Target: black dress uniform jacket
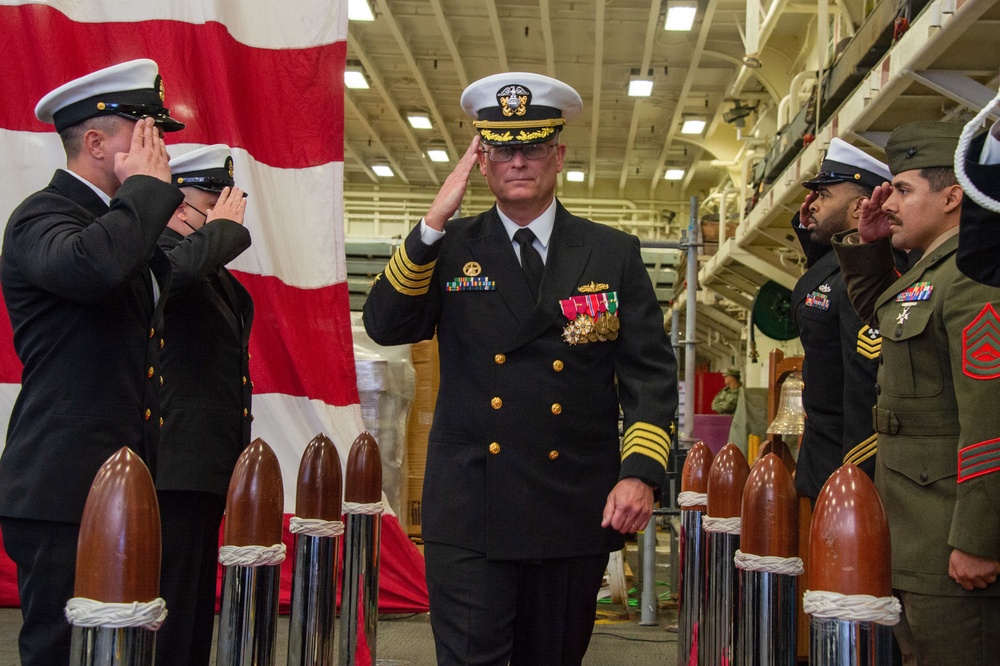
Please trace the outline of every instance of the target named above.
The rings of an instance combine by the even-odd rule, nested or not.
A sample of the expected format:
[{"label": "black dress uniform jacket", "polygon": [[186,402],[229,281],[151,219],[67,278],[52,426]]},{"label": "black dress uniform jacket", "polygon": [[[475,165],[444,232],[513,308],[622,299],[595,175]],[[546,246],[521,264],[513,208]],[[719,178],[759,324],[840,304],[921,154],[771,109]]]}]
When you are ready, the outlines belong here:
[{"label": "black dress uniform jacket", "polygon": [[[976,281],[1000,288],[1000,215],[981,207],[966,192],[962,202],[959,245],[956,258],[958,268],[966,275]],[[987,136],[984,132],[971,142],[965,164],[966,174],[974,185],[985,194],[995,200],[1000,200],[1000,164],[983,165],[969,160],[968,157],[979,156]]]},{"label": "black dress uniform jacket", "polygon": [[203,491],[225,496],[237,458],[250,440],[251,408],[251,385],[248,364],[248,346],[254,310],[250,294],[224,266],[251,245],[249,230],[232,220],[219,219],[184,237],[169,228],[163,234],[158,244],[167,253],[173,268],[172,288],[165,308],[167,342],[161,353],[164,381],[162,392],[164,425],[161,437],[163,444],[156,477],[156,487],[161,490]]},{"label": "black dress uniform jacket", "polygon": [[[155,244],[183,196],[176,187],[149,176],[132,176],[122,184],[109,209],[93,190],[70,173],[59,170],[47,188],[30,196],[13,212],[5,232],[0,279],[13,329],[15,351],[23,364],[22,387],[11,414],[6,446],[0,461],[0,516],[79,523],[89,489],[99,467],[121,446],[130,446],[154,469],[159,427],[157,351],[161,340],[163,297],[169,287],[169,262]],[[151,269],[158,279],[161,297],[154,303]]]},{"label": "black dress uniform jacket", "polygon": [[[439,336],[440,388],[428,448],[422,508],[424,539],[480,552],[492,559],[535,559],[595,555],[623,547],[623,536],[600,525],[607,496],[620,477],[637,477],[662,487],[672,422],[677,406],[676,365],[663,325],[663,317],[640,254],[637,238],[571,215],[559,204],[537,305],[495,207],[479,216],[448,222],[444,239],[428,247],[421,241],[419,226],[412,231],[376,281],[363,311],[367,333],[379,344],[403,344]],[[620,330],[617,339],[571,346],[561,336],[566,323],[558,301],[597,289],[618,294]],[[449,291],[448,283],[474,273],[491,285],[488,289]],[[618,437],[619,404],[624,417],[624,449]]]},{"label": "black dress uniform jacket", "polygon": [[955,263],[958,236],[951,236],[896,280],[889,240],[854,246],[834,240],[846,283],[858,313],[883,331],[882,362],[878,375],[878,400],[874,418],[878,436],[876,485],[886,510],[891,536],[894,589],[939,596],[1000,596],[1000,584],[968,592],[948,577],[949,557],[953,548],[984,557],[998,558],[1000,551],[1000,413],[996,407],[1000,374],[1000,289],[977,284],[959,272]]},{"label": "black dress uniform jacket", "polygon": [[804,388],[802,398],[806,414],[805,427],[796,467],[796,488],[815,500],[828,477],[843,464],[849,462],[859,466],[870,476],[874,477],[876,437],[872,422],[872,410],[876,401],[875,385],[881,341],[880,331],[861,321],[850,301],[835,254],[831,250],[817,260],[797,282],[791,297],[794,319],[804,351],[803,374]]}]

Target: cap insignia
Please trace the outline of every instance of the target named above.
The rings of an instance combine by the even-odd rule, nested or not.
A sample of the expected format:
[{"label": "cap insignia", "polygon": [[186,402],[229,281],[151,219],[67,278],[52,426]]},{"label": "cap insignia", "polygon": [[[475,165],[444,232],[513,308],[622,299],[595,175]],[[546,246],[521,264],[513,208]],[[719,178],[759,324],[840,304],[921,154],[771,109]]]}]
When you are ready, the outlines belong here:
[{"label": "cap insignia", "polygon": [[154,86],[158,91],[161,102],[165,101],[165,91],[162,79],[158,74],[155,82]]},{"label": "cap insignia", "polygon": [[502,133],[494,132],[488,129],[482,129],[481,131],[482,137],[486,140],[500,142],[507,142],[512,140],[513,136],[509,131]]},{"label": "cap insignia", "polygon": [[911,158],[915,157],[918,151],[916,147],[912,147],[906,150],[906,152],[907,158]]},{"label": "cap insignia", "polygon": [[526,132],[522,130],[516,137],[518,141],[534,141],[545,138],[554,133],[555,129],[551,127],[545,127],[532,132]]},{"label": "cap insignia", "polygon": [[227,157],[225,166],[227,170],[229,177],[232,178],[234,177],[234,167],[232,157]]},{"label": "cap insignia", "polygon": [[504,116],[509,117],[516,115],[519,116],[524,116],[527,112],[531,97],[531,92],[523,86],[514,84],[506,86],[497,92],[497,99]]}]

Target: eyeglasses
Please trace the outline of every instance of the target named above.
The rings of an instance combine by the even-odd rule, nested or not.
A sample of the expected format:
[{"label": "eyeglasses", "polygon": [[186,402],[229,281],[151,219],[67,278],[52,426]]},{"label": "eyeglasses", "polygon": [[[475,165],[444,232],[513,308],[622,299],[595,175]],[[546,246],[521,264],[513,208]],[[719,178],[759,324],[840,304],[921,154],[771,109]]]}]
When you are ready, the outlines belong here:
[{"label": "eyeglasses", "polygon": [[190,203],[184,199],[183,204],[200,214],[207,219],[207,214],[201,210],[190,204]]},{"label": "eyeglasses", "polygon": [[511,161],[514,157],[516,152],[520,151],[527,160],[539,160],[545,158],[549,153],[551,148],[558,146],[557,142],[555,143],[540,143],[512,146],[491,146],[484,149],[491,162],[502,163]]}]

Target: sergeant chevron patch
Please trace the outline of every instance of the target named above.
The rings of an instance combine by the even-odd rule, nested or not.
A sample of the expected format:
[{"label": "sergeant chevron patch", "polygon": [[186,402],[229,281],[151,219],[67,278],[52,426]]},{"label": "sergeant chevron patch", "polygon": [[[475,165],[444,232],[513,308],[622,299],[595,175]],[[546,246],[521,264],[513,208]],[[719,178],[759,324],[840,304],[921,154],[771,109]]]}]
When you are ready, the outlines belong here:
[{"label": "sergeant chevron patch", "polygon": [[963,373],[970,378],[978,380],[990,380],[1000,377],[1000,317],[991,304],[987,303],[976,318],[964,328],[962,342],[963,346],[962,365]]},{"label": "sergeant chevron patch", "polygon": [[1000,439],[993,439],[967,446],[959,450],[958,473],[957,482],[961,483],[973,478],[987,474],[1000,472]]},{"label": "sergeant chevron patch", "polygon": [[859,331],[857,337],[857,344],[856,349],[857,353],[869,359],[877,359],[880,354],[882,340],[879,330],[865,325]]}]

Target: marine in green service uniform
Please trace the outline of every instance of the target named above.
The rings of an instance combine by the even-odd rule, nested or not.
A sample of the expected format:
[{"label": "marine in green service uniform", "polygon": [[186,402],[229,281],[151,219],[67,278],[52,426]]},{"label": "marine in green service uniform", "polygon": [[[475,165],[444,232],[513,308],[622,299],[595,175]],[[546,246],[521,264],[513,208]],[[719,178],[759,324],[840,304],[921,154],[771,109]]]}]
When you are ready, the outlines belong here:
[{"label": "marine in green service uniform", "polygon": [[[995,584],[1000,568],[1000,415],[996,407],[1000,393],[1000,289],[976,283],[959,272],[955,260],[964,191],[955,182],[952,164],[961,124],[920,122],[904,125],[891,133],[885,150],[894,180],[875,189],[859,220],[858,232],[835,237],[834,243],[852,302],[864,320],[880,328],[883,337],[874,420],[878,436],[876,484],[885,507],[891,534],[893,585],[903,604],[903,618],[894,629],[907,664],[995,664],[995,646],[1000,643],[1000,585]],[[900,277],[894,269],[891,248],[923,250],[922,259]]]}]

